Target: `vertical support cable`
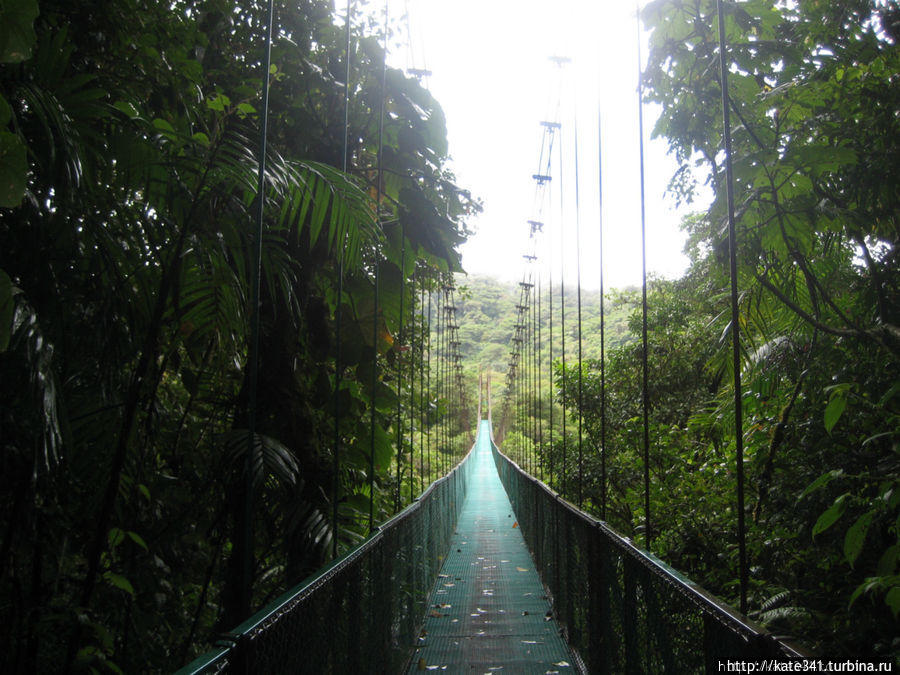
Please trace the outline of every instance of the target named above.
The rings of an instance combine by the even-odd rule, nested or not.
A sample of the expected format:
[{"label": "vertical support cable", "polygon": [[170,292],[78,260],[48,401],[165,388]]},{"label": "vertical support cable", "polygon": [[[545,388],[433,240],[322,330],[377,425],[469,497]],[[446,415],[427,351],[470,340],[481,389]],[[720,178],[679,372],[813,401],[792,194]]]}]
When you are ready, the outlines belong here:
[{"label": "vertical support cable", "polygon": [[599,256],[600,290],[600,387],[601,435],[600,439],[601,461],[601,516],[602,520],[607,520],[607,461],[606,428],[605,331],[605,307],[603,227],[603,192],[602,169],[602,124],[601,105],[598,101],[598,179],[599,215]]},{"label": "vertical support cable", "polygon": [[575,146],[574,151],[575,173],[575,209],[576,243],[577,295],[578,358],[578,387],[577,391],[578,403],[578,478],[577,501],[580,509],[583,501],[583,366],[582,313],[581,274],[580,221],[579,178],[577,111],[574,126],[574,136]]},{"label": "vertical support cable", "polygon": [[273,0],[268,0],[264,38],[263,81],[257,193],[257,208],[253,249],[253,261],[251,299],[252,316],[251,323],[248,394],[248,443],[244,471],[244,521],[243,525],[244,549],[241,563],[242,581],[240,610],[244,617],[249,616],[252,603],[252,581],[254,561],[254,545],[253,516],[254,505],[253,484],[253,463],[257,422],[259,358],[260,342],[261,267],[265,196],[265,184],[269,90],[269,72],[271,65],[271,50],[273,26]]},{"label": "vertical support cable", "polygon": [[[554,471],[555,466],[553,440],[553,427],[555,388],[553,373],[553,305],[552,299],[553,289],[553,259],[552,232],[547,235],[548,247],[548,369],[548,396],[549,400],[548,411],[548,453],[549,457],[548,474],[548,480],[551,486],[555,478]],[[550,195],[550,203],[548,211],[552,211],[552,189]]]},{"label": "vertical support cable", "polygon": [[479,389],[477,411],[477,419],[480,424],[482,410],[483,396],[483,375],[481,366],[479,364]]},{"label": "vertical support cable", "polygon": [[523,423],[524,419],[520,372],[520,367],[522,360],[521,351],[519,353],[519,359],[516,366],[514,382],[516,407],[517,427],[519,432],[516,439],[517,447],[517,453],[516,460],[519,465],[522,465],[522,454],[524,447]]},{"label": "vertical support cable", "polygon": [[[427,414],[432,410],[432,400],[434,400],[432,385],[432,300],[433,293],[429,288],[428,297],[428,319],[427,370],[428,408],[425,413],[427,422],[431,416]],[[432,425],[429,426],[427,437],[427,452],[429,460],[429,478],[431,477],[434,460],[432,453]]]},{"label": "vertical support cable", "polygon": [[453,467],[455,457],[453,443],[453,422],[455,417],[458,413],[458,403],[456,399],[453,383],[453,378],[456,361],[454,357],[454,347],[453,343],[456,339],[457,324],[456,323],[456,310],[455,299],[453,296],[453,285],[452,281],[448,286],[448,298],[450,309],[450,314],[453,318],[450,328],[448,345],[447,386],[450,415],[448,415],[448,422],[447,445],[449,449],[447,472]]},{"label": "vertical support cable", "polygon": [[441,343],[439,347],[439,396],[444,408],[441,415],[440,440],[438,450],[441,462],[441,475],[446,474],[446,453],[447,421],[449,417],[449,403],[446,396],[446,377],[448,332],[449,316],[446,289],[442,286],[441,292],[442,310],[441,314],[443,323],[441,334]]},{"label": "vertical support cable", "polygon": [[651,545],[649,450],[649,419],[647,306],[646,235],[645,196],[643,121],[642,97],[643,99],[640,15],[638,10],[636,16],[638,64],[638,110],[639,132],[640,172],[641,239],[642,263],[642,401],[643,423],[643,441],[645,532],[645,546],[649,552]]},{"label": "vertical support cable", "polygon": [[415,272],[411,280],[411,298],[409,352],[409,402],[408,406],[409,412],[409,485],[410,503],[415,499],[414,488],[414,479],[415,453],[414,438],[415,400],[415,358],[416,336],[415,317],[416,309]]},{"label": "vertical support cable", "polygon": [[421,292],[420,309],[422,326],[420,336],[419,367],[419,465],[420,482],[419,489],[420,495],[424,490],[424,451],[426,426],[425,403],[425,383],[424,379],[426,336],[429,327],[425,320],[425,296],[426,292],[425,283],[425,272],[423,268],[421,279]]},{"label": "vertical support cable", "polygon": [[[378,341],[378,330],[380,254],[376,248],[374,266],[373,315],[373,357],[371,383],[370,459],[369,470],[369,507],[368,530],[371,535],[374,527],[375,462],[377,391]],[[384,22],[382,32],[382,61],[381,84],[379,102],[379,117],[376,178],[376,217],[381,228],[380,210],[382,197],[383,167],[383,145],[386,78],[386,64],[388,17],[388,0],[384,2]]]},{"label": "vertical support cable", "polygon": [[722,0],[717,0],[719,56],[724,145],[725,145],[726,191],[728,222],[732,347],[736,455],[737,503],[740,586],[740,611],[746,615],[747,609],[748,569],[746,547],[745,509],[744,505],[743,424],[740,343],[738,283],[736,254],[737,244],[734,209],[731,133],[725,45],[725,27]]},{"label": "vertical support cable", "polygon": [[404,333],[404,306],[405,284],[405,225],[401,220],[401,232],[400,291],[398,340],[399,346],[397,354],[396,373],[397,377],[396,394],[397,398],[396,421],[397,425],[396,436],[397,441],[396,458],[396,482],[395,511],[399,511],[402,504],[401,488],[402,484],[402,474],[401,470],[403,447],[402,398],[403,366],[402,361]]},{"label": "vertical support cable", "polygon": [[[342,356],[341,352],[342,312],[344,265],[344,247],[342,242],[339,253],[337,305],[336,309],[335,368],[334,405],[333,452],[332,517],[333,536],[332,541],[332,558],[338,557],[338,507],[340,484],[340,422],[341,418],[340,401],[340,391],[342,383]],[[350,99],[349,86],[351,66],[351,18],[352,0],[348,0],[347,5],[345,27],[345,62],[343,147],[342,156],[342,170],[345,174],[348,170],[349,120],[349,109]]]},{"label": "vertical support cable", "polygon": [[492,397],[491,376],[491,372],[489,369],[488,373],[486,391],[486,395],[488,411],[488,421],[492,423]]},{"label": "vertical support cable", "polygon": [[372,332],[373,348],[373,356],[372,371],[370,383],[371,413],[370,428],[369,489],[370,494],[369,499],[368,530],[371,535],[374,528],[375,462],[376,430],[377,390],[378,333],[378,317],[379,271],[380,263],[378,250],[376,251],[374,264],[373,309],[373,328]]},{"label": "vertical support cable", "polygon": [[452,459],[451,430],[452,410],[451,367],[451,351],[453,307],[449,277],[446,289],[446,307],[447,319],[444,349],[445,353],[444,366],[444,389],[447,406],[447,414],[445,420],[445,432],[444,437],[445,458],[444,476],[449,471]]},{"label": "vertical support cable", "polygon": [[560,325],[561,347],[561,397],[562,411],[561,416],[562,448],[560,493],[565,496],[567,488],[568,469],[567,464],[567,406],[566,402],[567,390],[565,312],[566,307],[565,292],[565,205],[563,190],[564,183],[563,176],[563,152],[562,131],[560,127],[560,138],[558,154],[559,164],[560,228]]},{"label": "vertical support cable", "polygon": [[444,298],[443,280],[441,279],[438,298],[438,331],[437,360],[437,401],[439,405],[438,410],[440,414],[438,426],[437,445],[436,449],[438,461],[439,475],[444,475],[444,455],[443,451],[447,412],[444,397],[444,343],[446,339],[446,305]]},{"label": "vertical support cable", "polygon": [[441,444],[439,449],[441,453],[441,471],[442,475],[446,474],[447,466],[447,453],[448,423],[450,412],[449,398],[447,394],[447,383],[449,328],[449,296],[445,286],[442,291],[444,322],[442,336],[442,348],[440,365],[441,397],[445,407],[442,417]]},{"label": "vertical support cable", "polygon": [[452,310],[453,300],[448,280],[446,291],[446,305],[447,319],[445,344],[444,379],[444,388],[447,405],[447,412],[445,422],[445,439],[444,443],[446,464],[444,474],[446,475],[452,465],[453,454],[452,441],[453,398],[452,383],[452,357],[453,325],[454,315]]},{"label": "vertical support cable", "polygon": [[536,288],[537,304],[537,342],[538,346],[537,351],[537,387],[538,409],[538,442],[539,454],[538,459],[540,476],[540,480],[544,481],[544,449],[543,438],[542,381],[541,375],[542,359],[542,322],[541,299],[541,278],[539,274]]},{"label": "vertical support cable", "polygon": [[531,309],[531,374],[530,383],[532,403],[532,466],[531,475],[536,475],[538,456],[537,452],[538,432],[538,415],[537,411],[538,405],[537,390],[538,378],[537,359],[538,355],[537,326],[536,288],[534,275],[532,275],[532,284],[529,290],[530,294],[529,305]]},{"label": "vertical support cable", "polygon": [[529,452],[529,474],[534,476],[534,444],[536,435],[535,428],[535,405],[533,376],[534,378],[534,333],[533,310],[531,285],[526,289],[527,301],[527,319],[526,342],[528,350],[528,367],[526,373],[526,387],[528,407]]}]

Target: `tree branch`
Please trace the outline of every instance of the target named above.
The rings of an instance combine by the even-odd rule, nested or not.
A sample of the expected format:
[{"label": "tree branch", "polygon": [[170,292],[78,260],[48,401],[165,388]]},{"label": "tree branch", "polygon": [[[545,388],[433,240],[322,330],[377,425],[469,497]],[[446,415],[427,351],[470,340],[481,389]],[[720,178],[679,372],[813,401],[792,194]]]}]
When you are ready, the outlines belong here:
[{"label": "tree branch", "polygon": [[900,343],[900,328],[886,323],[881,330],[846,329],[836,328],[824,323],[814,317],[789,298],[763,275],[754,271],[754,276],[759,283],[796,314],[809,324],[825,333],[839,337],[847,337],[869,339],[896,356],[900,356],[900,350],[892,346],[884,339],[885,335]]}]

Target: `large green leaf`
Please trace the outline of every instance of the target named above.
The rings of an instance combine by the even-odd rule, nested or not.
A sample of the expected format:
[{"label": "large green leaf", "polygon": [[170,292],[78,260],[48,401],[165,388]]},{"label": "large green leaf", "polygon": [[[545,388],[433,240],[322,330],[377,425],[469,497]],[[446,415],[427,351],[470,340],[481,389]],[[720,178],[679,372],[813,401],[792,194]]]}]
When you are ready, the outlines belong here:
[{"label": "large green leaf", "polygon": [[845,493],[837,498],[831,506],[824,512],[819,517],[813,527],[811,536],[815,537],[833,526],[846,510],[849,493]]},{"label": "large green leaf", "polygon": [[806,487],[798,497],[798,501],[815,491],[820,489],[828,484],[835,478],[840,477],[844,473],[842,469],[836,469],[827,472],[821,475]]},{"label": "large green leaf", "polygon": [[869,529],[876,514],[876,511],[868,511],[858,518],[854,524],[848,529],[845,535],[844,543],[843,547],[845,558],[852,567],[861,552]]},{"label": "large green leaf", "polygon": [[[253,438],[252,474],[254,486],[259,487],[274,479],[275,483],[286,485],[295,485],[299,477],[299,466],[293,452],[274,438],[263,434],[255,434]],[[236,429],[225,435],[224,442],[226,465],[237,475],[244,474],[246,466],[246,455],[250,446],[248,430]]]},{"label": "large green leaf", "polygon": [[135,591],[130,581],[122,575],[108,571],[103,573],[103,578],[112,586],[121,590],[133,596],[135,595]]},{"label": "large green leaf", "polygon": [[841,387],[834,390],[824,412],[823,420],[826,431],[830,433],[842,415],[847,405],[847,387]]}]

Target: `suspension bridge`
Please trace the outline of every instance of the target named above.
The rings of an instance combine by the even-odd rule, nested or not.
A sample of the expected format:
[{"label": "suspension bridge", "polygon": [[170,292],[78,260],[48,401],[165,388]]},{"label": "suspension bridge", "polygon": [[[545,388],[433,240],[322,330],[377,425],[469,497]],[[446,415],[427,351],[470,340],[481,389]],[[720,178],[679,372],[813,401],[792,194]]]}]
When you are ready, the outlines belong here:
[{"label": "suspension bridge", "polygon": [[[475,425],[468,417],[454,292],[457,290],[452,274],[438,273],[406,250],[405,223],[400,223],[399,344],[403,345],[395,361],[394,517],[377,526],[374,513],[376,430],[373,414],[369,477],[368,538],[341,555],[338,532],[331,537],[332,563],[221,636],[215,647],[178,672],[192,674],[234,671],[236,673],[562,672],[717,672],[725,660],[786,659],[804,656],[802,649],[747,619],[748,568],[744,546],[742,423],[733,202],[731,188],[726,61],[720,59],[729,209],[740,604],[739,610],[728,606],[652,554],[648,377],[646,223],[644,217],[643,116],[639,105],[642,267],[643,547],[607,526],[606,438],[599,439],[601,460],[599,518],[583,509],[584,453],[582,376],[575,383],[577,405],[553,404],[556,383],[550,373],[546,412],[543,380],[556,361],[560,364],[561,391],[567,391],[567,357],[581,373],[582,329],[578,120],[572,123],[574,162],[562,159],[564,121],[557,117],[542,121],[538,170],[533,174],[536,212],[527,220],[527,245],[498,425],[494,427],[490,381],[480,383]],[[558,193],[559,216],[548,211],[563,164],[574,167],[577,347],[566,344],[565,199]],[[341,523],[342,390],[341,302],[336,305],[332,523]],[[600,224],[601,382],[605,382],[602,225]],[[562,439],[562,460],[557,467],[540,452],[556,430]],[[381,265],[377,252],[368,263],[374,283],[373,318],[385,309],[378,306]],[[347,109],[350,106],[349,13],[343,169],[347,171]],[[498,448],[513,426],[531,435],[535,445],[513,442]],[[382,204],[382,139],[379,137],[375,203]],[[376,368],[372,368],[371,397],[374,411],[380,391]],[[436,434],[416,434],[438,415]],[[337,269],[338,296],[342,297],[345,269]],[[720,53],[725,53],[721,8],[719,12]],[[373,320],[372,344],[379,344],[379,321]],[[569,59],[552,58],[562,70]],[[441,476],[425,487],[425,475]],[[265,119],[261,156],[265,157]]]},{"label": "suspension bridge", "polygon": [[426,489],[417,500],[374,532],[365,542],[222,637],[217,647],[179,671],[182,675],[219,672],[252,673],[296,673],[503,672],[528,673],[598,672],[715,672],[723,661],[802,657],[801,649],[772,635],[600,521],[583,512],[516,464],[494,444],[490,419],[479,420],[477,440],[462,462]]}]

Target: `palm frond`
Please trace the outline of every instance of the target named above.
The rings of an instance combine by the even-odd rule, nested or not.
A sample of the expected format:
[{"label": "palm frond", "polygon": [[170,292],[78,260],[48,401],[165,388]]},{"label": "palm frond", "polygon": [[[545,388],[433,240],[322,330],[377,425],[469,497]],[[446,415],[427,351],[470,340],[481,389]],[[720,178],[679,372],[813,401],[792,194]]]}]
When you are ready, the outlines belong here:
[{"label": "palm frond", "polygon": [[[295,485],[299,477],[300,469],[297,460],[292,451],[275,439],[259,433],[253,435],[252,451],[253,455],[251,464],[253,485],[257,489],[265,485],[271,486],[280,485]],[[250,446],[247,429],[235,429],[224,436],[223,441],[225,463],[232,475],[241,475],[245,470],[247,453]]]}]

